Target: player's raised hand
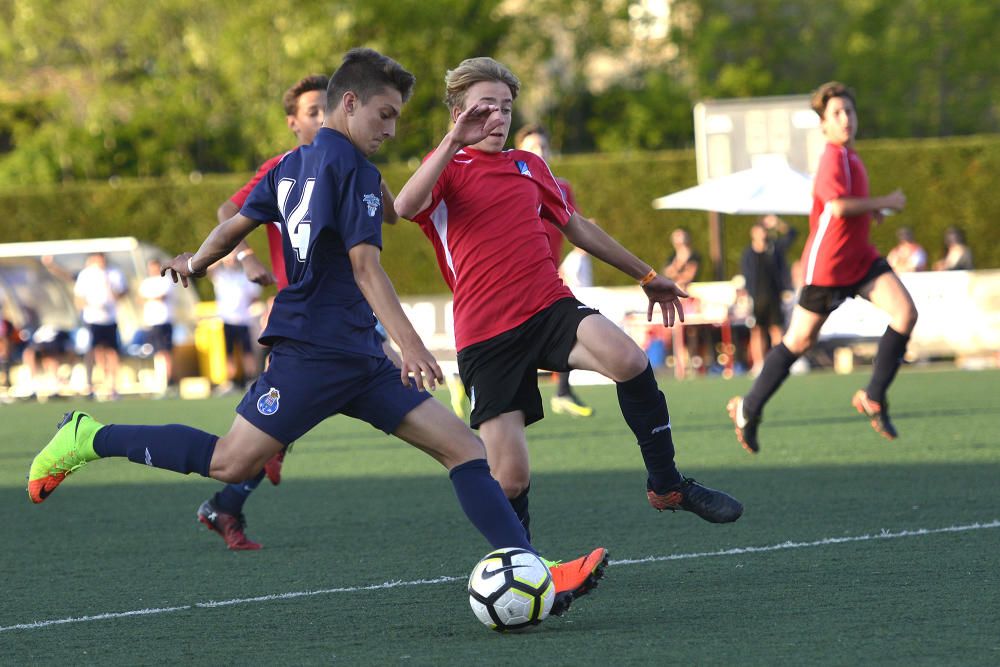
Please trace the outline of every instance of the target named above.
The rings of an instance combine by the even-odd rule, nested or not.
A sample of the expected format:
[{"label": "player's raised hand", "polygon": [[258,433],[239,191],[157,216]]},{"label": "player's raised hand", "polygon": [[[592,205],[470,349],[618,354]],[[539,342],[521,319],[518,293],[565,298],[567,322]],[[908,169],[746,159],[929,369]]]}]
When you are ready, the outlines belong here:
[{"label": "player's raised hand", "polygon": [[177,256],[161,268],[160,275],[165,276],[170,271],[170,276],[174,283],[180,281],[185,288],[189,286],[188,278],[193,277],[203,277],[205,274],[205,270],[195,272],[190,269],[192,269],[190,261],[193,257],[194,253],[185,252]]},{"label": "player's raised hand", "polygon": [[[403,386],[410,386],[411,379],[420,390],[428,389],[432,390],[436,388],[438,383],[444,383],[444,375],[436,360],[430,352],[422,344],[418,347],[400,349],[401,364],[400,375]],[[425,388],[425,375],[427,384]]]},{"label": "player's raised hand", "polygon": [[657,275],[654,279],[642,287],[649,300],[647,315],[647,321],[652,321],[655,305],[659,304],[662,314],[664,326],[669,327],[673,326],[675,321],[684,322],[684,316],[683,306],[679,299],[689,297],[688,293],[680,288],[670,279]]},{"label": "player's raised hand", "polygon": [[499,106],[491,104],[477,104],[472,105],[464,111],[456,118],[454,127],[451,132],[451,136],[455,141],[463,146],[473,145],[483,140],[504,124],[504,119],[498,112]]}]

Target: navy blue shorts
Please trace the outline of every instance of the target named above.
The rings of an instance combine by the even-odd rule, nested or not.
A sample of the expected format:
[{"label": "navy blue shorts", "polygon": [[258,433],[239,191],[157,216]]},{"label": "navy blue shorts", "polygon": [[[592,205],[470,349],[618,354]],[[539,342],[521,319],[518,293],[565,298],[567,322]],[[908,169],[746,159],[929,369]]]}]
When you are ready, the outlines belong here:
[{"label": "navy blue shorts", "polygon": [[91,337],[91,349],[99,348],[97,347],[112,349],[117,351],[119,348],[117,324],[89,324],[88,327]]},{"label": "navy blue shorts", "polygon": [[238,344],[243,353],[247,353],[252,352],[249,329],[248,325],[234,325],[224,323],[224,332],[225,348],[227,355],[231,355]]},{"label": "navy blue shorts", "polygon": [[285,445],[292,443],[328,417],[341,414],[362,420],[388,434],[393,433],[410,411],[432,396],[428,392],[402,385],[399,370],[385,356],[377,357],[339,353],[300,342],[281,339],[272,347],[268,369],[256,380],[235,411],[255,426]]},{"label": "navy blue shorts", "polygon": [[155,352],[170,351],[173,349],[173,325],[170,323],[165,323],[152,326],[149,331],[148,342],[152,345]]}]

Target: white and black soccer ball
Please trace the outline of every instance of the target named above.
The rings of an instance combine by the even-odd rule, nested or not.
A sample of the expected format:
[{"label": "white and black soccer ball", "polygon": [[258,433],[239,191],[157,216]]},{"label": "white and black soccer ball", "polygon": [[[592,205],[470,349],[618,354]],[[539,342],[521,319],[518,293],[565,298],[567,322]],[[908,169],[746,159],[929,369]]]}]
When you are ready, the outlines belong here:
[{"label": "white and black soccer ball", "polygon": [[522,629],[538,624],[550,614],[555,597],[555,587],[548,567],[533,553],[522,548],[503,548],[492,551],[477,563],[469,577],[468,586],[470,604],[476,616],[482,623],[499,632]]}]

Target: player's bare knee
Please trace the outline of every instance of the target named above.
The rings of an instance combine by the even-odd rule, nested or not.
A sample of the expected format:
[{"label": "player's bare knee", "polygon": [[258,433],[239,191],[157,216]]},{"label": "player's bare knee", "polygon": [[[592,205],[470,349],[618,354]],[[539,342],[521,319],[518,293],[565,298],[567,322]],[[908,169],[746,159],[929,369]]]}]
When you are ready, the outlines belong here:
[{"label": "player's bare knee", "polygon": [[515,498],[519,496],[527,490],[530,484],[530,473],[526,470],[515,469],[502,471],[494,474],[504,493],[507,498]]},{"label": "player's bare knee", "polygon": [[614,371],[615,377],[611,378],[618,382],[625,382],[634,378],[643,373],[650,363],[648,358],[643,350],[636,345],[630,345],[623,348],[622,352]]}]

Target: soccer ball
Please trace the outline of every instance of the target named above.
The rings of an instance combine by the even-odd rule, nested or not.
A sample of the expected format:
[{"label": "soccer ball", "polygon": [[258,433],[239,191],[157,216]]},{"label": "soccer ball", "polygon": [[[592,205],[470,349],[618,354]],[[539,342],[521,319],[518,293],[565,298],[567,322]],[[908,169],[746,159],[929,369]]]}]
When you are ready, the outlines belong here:
[{"label": "soccer ball", "polygon": [[555,588],[549,569],[533,552],[520,548],[503,548],[494,550],[477,563],[470,576],[468,583],[470,604],[477,618],[487,626],[499,632],[523,629],[538,624],[550,614],[555,597]]}]

